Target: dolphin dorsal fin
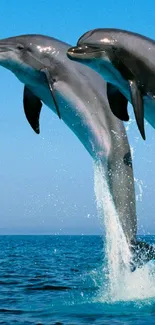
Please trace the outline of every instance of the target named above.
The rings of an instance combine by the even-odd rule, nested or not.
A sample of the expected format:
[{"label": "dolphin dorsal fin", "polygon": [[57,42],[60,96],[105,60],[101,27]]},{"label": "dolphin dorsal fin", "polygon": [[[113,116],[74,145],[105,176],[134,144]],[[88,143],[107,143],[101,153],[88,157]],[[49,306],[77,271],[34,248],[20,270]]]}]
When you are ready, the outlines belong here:
[{"label": "dolphin dorsal fin", "polygon": [[142,137],[145,141],[146,138],[145,136],[144,121],[144,108],[143,97],[139,88],[135,80],[129,80],[129,84],[131,99],[137,124]]},{"label": "dolphin dorsal fin", "polygon": [[115,86],[109,83],[107,83],[107,95],[110,107],[114,115],[118,118],[123,121],[128,121],[129,119],[128,113],[127,110],[127,106],[128,102],[126,98]]},{"label": "dolphin dorsal fin", "polygon": [[34,131],[38,134],[40,133],[39,123],[39,119],[41,110],[42,104],[39,98],[34,95],[31,91],[30,89],[25,86],[24,89],[23,101],[24,109],[25,114],[28,121]]}]

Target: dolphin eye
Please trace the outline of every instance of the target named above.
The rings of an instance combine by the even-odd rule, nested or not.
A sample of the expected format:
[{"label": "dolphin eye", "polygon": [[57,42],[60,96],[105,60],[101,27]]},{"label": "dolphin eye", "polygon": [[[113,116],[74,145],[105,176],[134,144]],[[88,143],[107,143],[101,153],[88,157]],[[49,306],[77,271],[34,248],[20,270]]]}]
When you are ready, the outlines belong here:
[{"label": "dolphin eye", "polygon": [[116,54],[117,50],[118,49],[114,46],[112,46],[112,50],[113,54]]},{"label": "dolphin eye", "polygon": [[25,47],[21,44],[18,44],[17,47],[18,50],[23,50],[24,48]]}]

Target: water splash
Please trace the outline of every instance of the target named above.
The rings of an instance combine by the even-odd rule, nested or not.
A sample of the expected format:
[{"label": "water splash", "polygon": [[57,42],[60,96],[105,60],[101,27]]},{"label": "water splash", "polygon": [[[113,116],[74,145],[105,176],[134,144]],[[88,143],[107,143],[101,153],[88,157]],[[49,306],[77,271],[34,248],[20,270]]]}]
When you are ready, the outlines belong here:
[{"label": "water splash", "polygon": [[135,184],[137,187],[138,188],[136,196],[136,201],[138,201],[142,202],[143,195],[143,191],[144,185],[143,181],[139,179],[134,177],[134,180]]},{"label": "water splash", "polygon": [[[143,194],[143,190],[144,186],[146,189],[146,185],[144,185],[144,183],[141,179],[137,178],[134,177],[134,179],[135,185],[137,189],[136,194],[137,192],[136,197],[136,201],[142,202]],[[135,149],[132,145],[130,148],[131,152],[132,161],[134,160],[135,156]]]},{"label": "water splash", "polygon": [[104,271],[106,274],[106,280],[104,277],[104,284],[102,285],[97,299],[101,301],[118,301],[122,300],[125,301],[129,300],[146,299],[153,297],[155,297],[155,268],[153,262],[151,262],[138,269],[132,273],[129,266],[131,255],[130,251],[117,214],[106,178],[105,172],[102,164],[98,162],[94,167],[94,187],[96,198],[97,206],[101,223],[105,230],[105,238],[107,267]]}]

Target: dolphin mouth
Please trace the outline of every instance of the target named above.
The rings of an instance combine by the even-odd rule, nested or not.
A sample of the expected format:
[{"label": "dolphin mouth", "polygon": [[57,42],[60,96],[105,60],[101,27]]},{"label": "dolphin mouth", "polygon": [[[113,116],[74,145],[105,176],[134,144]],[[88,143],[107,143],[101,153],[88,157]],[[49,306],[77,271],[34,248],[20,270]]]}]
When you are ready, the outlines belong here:
[{"label": "dolphin mouth", "polygon": [[2,48],[0,45],[0,53],[2,53],[10,51],[12,49],[7,48],[2,46]]},{"label": "dolphin mouth", "polygon": [[100,48],[96,46],[80,45],[78,46],[72,47],[68,49],[67,54],[69,58],[74,59],[90,59],[94,58],[94,56],[95,54],[95,57],[100,56],[101,50]]},{"label": "dolphin mouth", "polygon": [[11,44],[9,44],[9,45],[4,42],[1,42],[0,40],[0,53],[7,52],[12,50]]}]

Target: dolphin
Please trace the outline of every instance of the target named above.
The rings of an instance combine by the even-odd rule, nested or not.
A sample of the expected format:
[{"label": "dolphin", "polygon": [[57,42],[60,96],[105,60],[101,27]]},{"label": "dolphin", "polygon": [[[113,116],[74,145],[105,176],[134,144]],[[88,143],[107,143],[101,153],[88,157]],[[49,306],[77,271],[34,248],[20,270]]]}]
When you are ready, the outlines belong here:
[{"label": "dolphin", "polygon": [[[113,115],[109,107],[107,96],[107,84],[99,74],[89,68],[84,66],[79,63],[71,61],[66,54],[70,45],[56,39],[42,35],[23,35],[0,40],[0,65],[8,69],[15,74],[18,79],[24,84],[23,104],[26,117],[34,131],[39,134],[40,130],[39,121],[40,114],[43,103],[49,107],[74,133],[79,139],[94,160],[101,163],[104,169],[109,187],[122,228],[131,251],[135,251],[140,243],[136,242],[137,223],[134,184],[131,154],[129,145],[123,122]],[[152,247],[146,252],[149,252],[148,259],[153,258]],[[139,257],[143,249],[140,249]],[[144,247],[145,243],[140,245]],[[138,261],[138,264],[142,263]]]},{"label": "dolphin", "polygon": [[78,41],[77,46],[69,49],[67,54],[70,58],[85,64],[89,66],[103,76],[103,77],[107,82],[107,94],[112,112],[120,119],[126,121],[129,119],[127,108],[128,101],[132,104],[138,127],[143,139],[145,140],[144,117],[154,129],[155,127],[155,47],[155,41],[139,34],[119,29],[97,29],[86,32]]}]

